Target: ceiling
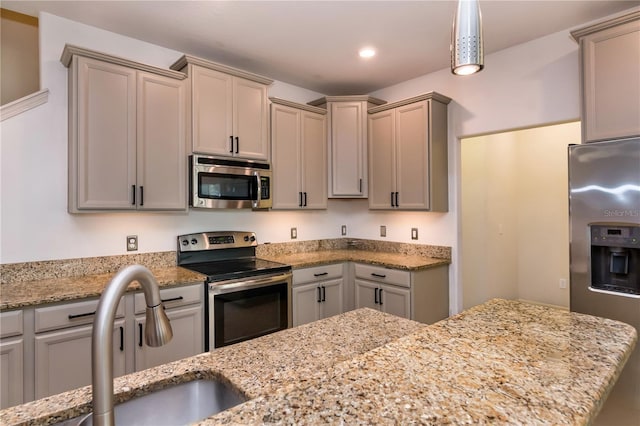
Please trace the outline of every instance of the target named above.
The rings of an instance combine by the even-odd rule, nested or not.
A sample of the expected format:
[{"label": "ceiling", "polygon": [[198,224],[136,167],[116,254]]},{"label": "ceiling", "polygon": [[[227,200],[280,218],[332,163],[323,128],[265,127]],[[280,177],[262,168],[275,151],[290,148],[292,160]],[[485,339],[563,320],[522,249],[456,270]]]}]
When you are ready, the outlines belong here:
[{"label": "ceiling", "polygon": [[[456,1],[150,1],[2,1],[1,7],[34,16],[42,11],[165,47],[263,75],[328,95],[364,94],[444,68],[449,67],[449,46],[453,16],[456,8]],[[490,53],[637,6],[639,1],[586,0],[554,1],[510,1],[480,0],[484,30],[485,54]],[[356,53],[364,46],[373,46],[378,52],[375,57],[364,61]]]}]

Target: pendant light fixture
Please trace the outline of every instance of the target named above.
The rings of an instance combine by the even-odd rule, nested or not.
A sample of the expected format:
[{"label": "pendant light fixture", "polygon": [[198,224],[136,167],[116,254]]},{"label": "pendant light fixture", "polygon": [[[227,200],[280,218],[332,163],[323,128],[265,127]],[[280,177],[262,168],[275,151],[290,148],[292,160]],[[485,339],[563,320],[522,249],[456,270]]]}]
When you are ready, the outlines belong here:
[{"label": "pendant light fixture", "polygon": [[478,72],[484,68],[483,37],[482,30],[482,20],[480,8],[478,0],[459,0],[453,23],[452,37],[451,42],[451,72],[457,75],[469,75]]}]

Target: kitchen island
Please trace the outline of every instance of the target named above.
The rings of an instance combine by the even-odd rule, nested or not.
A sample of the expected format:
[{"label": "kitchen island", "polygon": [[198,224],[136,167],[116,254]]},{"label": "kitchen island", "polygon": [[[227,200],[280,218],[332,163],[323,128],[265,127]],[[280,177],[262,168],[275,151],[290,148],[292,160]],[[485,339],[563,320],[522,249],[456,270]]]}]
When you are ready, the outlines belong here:
[{"label": "kitchen island", "polygon": [[[224,377],[251,400],[202,421],[201,424],[252,424],[275,423],[316,424],[328,423],[367,424],[404,423],[440,424],[448,423],[587,424],[593,421],[638,339],[635,329],[620,322],[514,301],[495,299],[433,325],[428,326],[368,309],[361,309],[122,377],[115,380],[116,401],[121,401],[171,384],[207,377]],[[90,411],[90,388],[86,387],[1,411],[0,424],[47,424]]]}]

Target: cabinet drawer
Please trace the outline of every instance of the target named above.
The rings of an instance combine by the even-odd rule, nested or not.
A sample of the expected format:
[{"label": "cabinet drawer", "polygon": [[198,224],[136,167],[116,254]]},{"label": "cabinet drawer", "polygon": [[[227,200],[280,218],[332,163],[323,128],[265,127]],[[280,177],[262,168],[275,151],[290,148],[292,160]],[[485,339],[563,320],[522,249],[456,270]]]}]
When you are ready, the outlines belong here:
[{"label": "cabinet drawer", "polygon": [[2,338],[19,335],[23,334],[23,314],[21,310],[16,311],[4,312],[0,314],[0,338]]},{"label": "cabinet drawer", "polygon": [[303,284],[305,283],[322,281],[330,279],[339,278],[343,276],[343,263],[333,264],[322,266],[301,269],[293,270],[293,285]]},{"label": "cabinet drawer", "polygon": [[[35,331],[36,333],[84,324],[89,324],[93,322],[95,313],[100,299],[87,301],[67,304],[35,309]],[[116,318],[124,317],[125,312],[123,298],[122,298],[116,310]]]},{"label": "cabinet drawer", "polygon": [[[203,298],[204,290],[203,284],[198,284],[189,286],[168,288],[160,290],[160,296],[166,309],[168,309],[187,305],[200,303]],[[141,292],[135,294],[134,301],[134,309],[136,314],[144,313],[146,309],[146,304],[144,294]]]},{"label": "cabinet drawer", "polygon": [[405,287],[411,287],[410,272],[406,271],[391,269],[383,267],[363,264],[355,264],[355,277],[378,282]]}]

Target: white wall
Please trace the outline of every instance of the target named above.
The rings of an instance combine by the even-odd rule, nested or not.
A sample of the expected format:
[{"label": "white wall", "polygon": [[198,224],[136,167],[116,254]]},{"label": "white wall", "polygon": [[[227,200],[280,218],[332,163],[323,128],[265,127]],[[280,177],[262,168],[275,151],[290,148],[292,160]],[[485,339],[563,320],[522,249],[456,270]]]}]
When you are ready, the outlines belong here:
[{"label": "white wall", "polygon": [[[175,236],[182,233],[213,230],[238,229],[256,230],[260,242],[289,241],[289,228],[297,225],[300,239],[313,239],[339,236],[339,221],[333,211],[309,212],[194,211],[187,213],[116,213],[73,215],[67,213],[67,70],[59,61],[65,42],[166,68],[183,54],[178,52],[47,14],[42,14],[40,20],[41,86],[50,90],[48,103],[2,123],[1,168],[0,186],[2,204],[0,208],[1,238],[0,263],[6,263],[121,254],[125,253],[125,235],[135,234],[139,235],[139,252],[175,250]],[[276,81],[270,89],[270,95],[305,103],[324,95]]]},{"label": "white wall", "polygon": [[580,122],[563,124],[469,138],[462,140],[461,213],[461,239],[463,307],[468,308],[494,297],[515,298],[569,308],[569,289],[559,287],[560,278],[568,281],[569,269],[568,189],[567,145],[580,143]]}]

